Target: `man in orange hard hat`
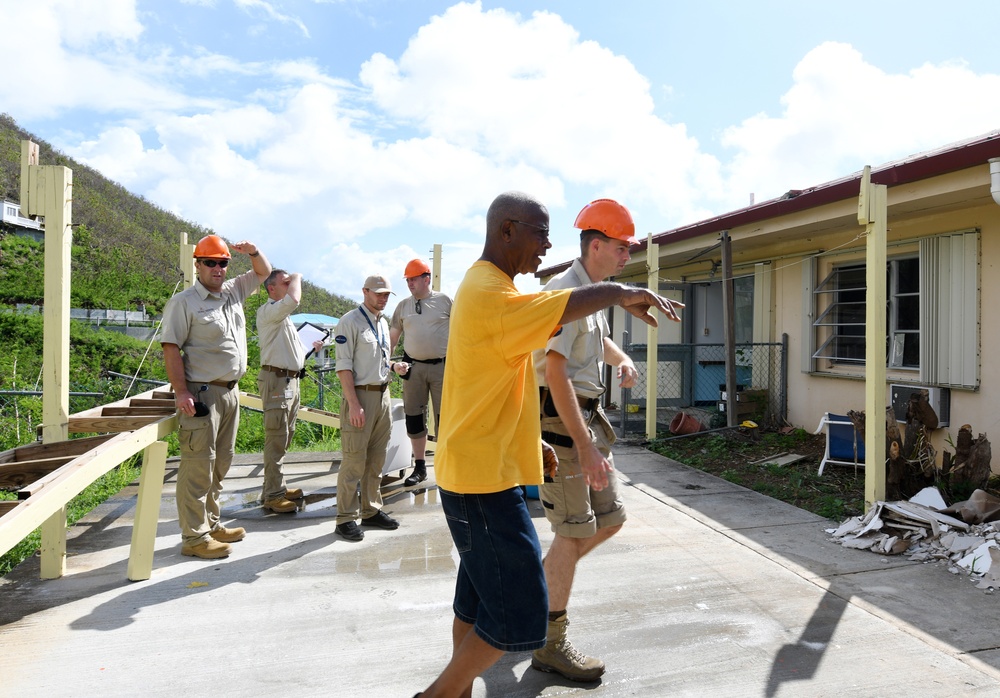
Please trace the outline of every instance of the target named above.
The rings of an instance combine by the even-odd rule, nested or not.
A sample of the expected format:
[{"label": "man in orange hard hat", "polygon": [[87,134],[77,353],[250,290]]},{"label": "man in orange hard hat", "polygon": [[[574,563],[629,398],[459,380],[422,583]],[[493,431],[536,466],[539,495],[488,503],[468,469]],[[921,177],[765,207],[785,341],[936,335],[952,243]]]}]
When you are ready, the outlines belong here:
[{"label": "man in orange hard hat", "polygon": [[233,251],[249,255],[252,269],[230,280],[226,279],[231,253],[224,240],[215,235],[206,235],[194,248],[197,277],[193,285],[170,299],[165,307],[160,336],[167,375],[172,386],[179,415],[179,435],[181,459],[177,477],[176,496],[182,539],[182,554],[207,559],[227,557],[231,551],[230,543],[243,539],[246,531],[241,527],[227,528],[221,524],[220,492],[233,457],[240,410],[238,383],[247,370],[246,322],[243,311],[244,301],[255,292],[271,272],[271,265],[255,244],[244,240],[231,246]]},{"label": "man in orange hard hat", "polygon": [[[604,662],[576,651],[567,637],[567,607],[576,566],[581,558],[620,530],[626,517],[610,450],[616,436],[599,400],[606,392],[604,364],[617,366],[622,387],[632,388],[638,375],[633,362],[611,339],[604,310],[567,324],[533,356],[540,393],[542,439],[555,448],[559,461],[558,470],[538,488],[544,511],[555,535],[544,561],[549,600],[549,620],[546,647],[533,651],[532,666],[540,671],[555,672],[575,681],[594,681],[604,673]],[[611,199],[599,199],[582,208],[573,225],[580,230],[581,256],[573,261],[571,268],[547,282],[545,290],[574,289],[598,283],[621,272],[630,258],[629,247],[636,242],[632,217],[625,207]]]},{"label": "man in orange hard hat", "polygon": [[411,295],[396,306],[390,324],[390,347],[394,348],[402,335],[404,347],[403,362],[408,368],[404,374],[403,395],[406,431],[410,439],[414,461],[414,470],[403,483],[410,488],[426,480],[427,409],[430,397],[433,402],[436,426],[440,428],[440,410],[452,299],[443,293],[431,290],[431,268],[423,259],[413,259],[405,266],[404,276]]}]

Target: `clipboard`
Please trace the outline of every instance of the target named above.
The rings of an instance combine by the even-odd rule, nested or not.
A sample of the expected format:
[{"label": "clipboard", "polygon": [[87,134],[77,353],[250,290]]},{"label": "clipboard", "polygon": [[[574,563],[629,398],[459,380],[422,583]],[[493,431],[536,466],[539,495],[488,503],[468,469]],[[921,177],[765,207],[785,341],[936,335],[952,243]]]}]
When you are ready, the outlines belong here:
[{"label": "clipboard", "polygon": [[306,352],[305,359],[307,360],[315,351],[312,345],[316,341],[324,341],[330,336],[330,331],[309,322],[304,322],[296,328],[299,340]]}]

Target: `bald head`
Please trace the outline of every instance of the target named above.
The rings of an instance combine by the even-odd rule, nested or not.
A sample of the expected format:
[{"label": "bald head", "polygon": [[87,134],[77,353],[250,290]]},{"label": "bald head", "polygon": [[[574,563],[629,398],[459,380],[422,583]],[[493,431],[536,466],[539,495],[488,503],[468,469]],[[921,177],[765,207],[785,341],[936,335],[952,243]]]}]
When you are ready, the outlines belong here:
[{"label": "bald head", "polygon": [[522,192],[510,191],[497,196],[490,206],[487,215],[487,231],[483,254],[479,259],[492,263],[512,279],[518,274],[532,273],[537,270],[543,256],[550,247],[548,227],[549,219],[546,207],[533,197]]},{"label": "bald head", "polygon": [[509,191],[501,194],[494,199],[487,212],[487,237],[498,235],[505,220],[522,220],[530,218],[532,214],[544,213],[547,219],[547,208],[533,197],[523,192],[515,191]]}]

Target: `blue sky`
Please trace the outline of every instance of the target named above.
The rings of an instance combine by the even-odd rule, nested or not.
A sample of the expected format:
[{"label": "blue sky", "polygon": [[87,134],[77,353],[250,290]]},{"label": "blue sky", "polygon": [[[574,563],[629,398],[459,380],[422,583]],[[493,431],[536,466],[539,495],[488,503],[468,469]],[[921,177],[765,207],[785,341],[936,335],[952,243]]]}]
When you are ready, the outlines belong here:
[{"label": "blue sky", "polygon": [[[532,192],[550,207],[554,245],[544,265],[566,261],[576,254],[575,213],[591,199],[615,197],[632,210],[639,234],[656,233],[758,202],[1000,128],[1000,64],[992,35],[1000,22],[1000,2],[720,2],[553,0],[463,3],[413,0],[0,0],[7,31],[0,53],[10,70],[0,86],[0,107],[31,132],[164,208],[234,240],[254,240],[278,264],[338,294],[360,299],[364,276],[381,270],[406,293],[401,274],[406,261],[444,245],[443,289],[452,292],[482,249],[485,211],[495,195],[510,188]],[[536,281],[520,277],[519,287],[536,288]]]}]

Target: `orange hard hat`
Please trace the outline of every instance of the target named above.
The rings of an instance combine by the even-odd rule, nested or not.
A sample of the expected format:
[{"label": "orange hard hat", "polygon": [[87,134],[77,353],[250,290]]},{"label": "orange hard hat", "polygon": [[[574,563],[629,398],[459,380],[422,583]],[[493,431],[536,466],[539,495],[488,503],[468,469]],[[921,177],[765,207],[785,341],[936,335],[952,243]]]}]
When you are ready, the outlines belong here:
[{"label": "orange hard hat", "polygon": [[207,235],[200,240],[195,247],[193,257],[201,259],[230,259],[231,255],[227,245],[221,237],[214,235]]},{"label": "orange hard hat", "polygon": [[423,260],[419,259],[414,259],[407,263],[404,272],[404,278],[409,279],[420,276],[424,274],[431,274],[431,267]]},{"label": "orange hard hat", "polygon": [[634,244],[638,242],[634,235],[635,231],[634,223],[630,213],[624,206],[611,199],[596,199],[582,209],[575,220],[574,227],[583,230],[596,230],[611,238]]}]

